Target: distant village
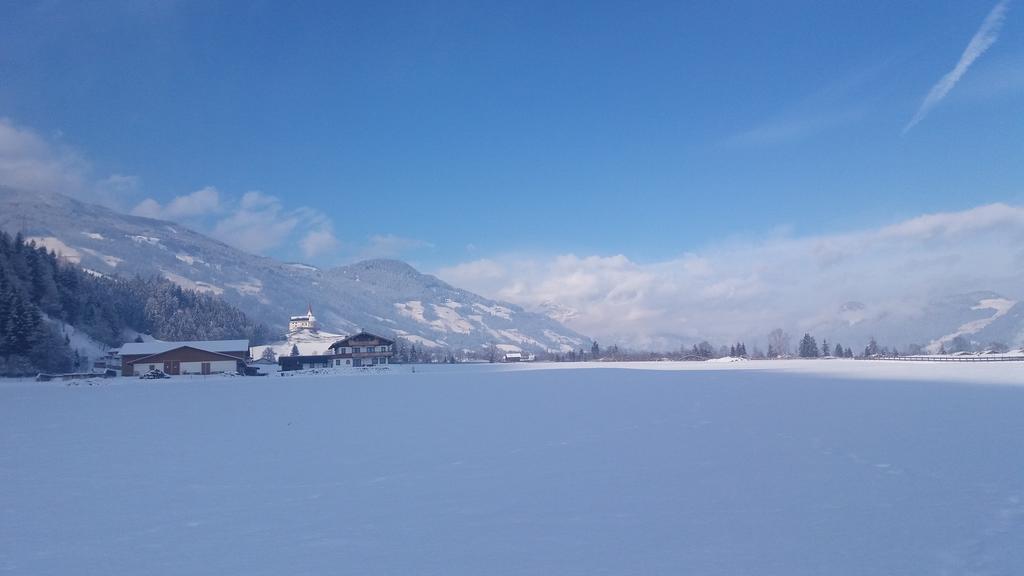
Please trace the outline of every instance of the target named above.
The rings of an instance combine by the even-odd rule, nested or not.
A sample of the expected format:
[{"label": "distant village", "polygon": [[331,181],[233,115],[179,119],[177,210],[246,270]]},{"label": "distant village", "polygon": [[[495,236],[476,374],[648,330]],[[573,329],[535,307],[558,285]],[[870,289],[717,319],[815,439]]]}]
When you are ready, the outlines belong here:
[{"label": "distant village", "polygon": [[[170,342],[140,338],[109,351],[107,356],[96,361],[93,367],[112,376],[160,378],[181,375],[239,374],[256,376],[279,372],[338,368],[367,369],[385,369],[395,361],[396,341],[373,333],[360,331],[336,340],[317,353],[301,354],[297,345],[291,344],[290,353],[277,353],[272,346],[250,347],[250,342],[244,339]],[[304,333],[320,335],[320,327],[310,304],[305,314],[289,317],[288,336]],[[503,362],[525,362],[535,360],[534,355],[515,350],[504,352],[493,360]],[[262,349],[260,354],[253,354],[254,349]]]},{"label": "distant village", "polygon": [[[365,331],[345,336],[322,331],[310,305],[305,314],[289,317],[287,338],[283,344],[289,350],[276,353],[274,344],[251,347],[248,339],[192,341],[162,341],[140,337],[113,350],[95,362],[93,368],[108,377],[164,378],[181,375],[234,374],[256,376],[307,370],[347,369],[384,370],[394,363],[457,362],[449,352],[440,360],[433,356],[419,357],[412,346],[412,354],[395,340]],[[737,361],[767,357],[756,350],[749,356],[743,342],[721,349],[718,354],[705,342],[672,356],[622,353],[614,346],[602,351],[595,341],[589,351],[582,350],[545,356],[544,361],[655,361],[684,360]],[[861,358],[904,360],[953,361],[1024,361],[1024,350],[986,350],[980,353],[960,352],[949,354],[943,349],[938,355],[902,355],[879,347],[872,339]],[[799,358],[854,358],[852,351],[837,344],[832,351],[824,340],[820,349],[812,336],[806,334],[800,343]],[[458,362],[492,362],[512,363],[537,361],[537,356],[517,349],[502,350],[493,346],[485,357],[460,358]],[[769,345],[769,358],[792,358],[786,352],[788,335],[772,333],[780,343]],[[304,341],[303,345],[316,345],[316,353],[302,353],[292,338],[305,335],[314,339]],[[96,372],[78,374],[39,375],[38,379],[89,377],[96,376]]]}]

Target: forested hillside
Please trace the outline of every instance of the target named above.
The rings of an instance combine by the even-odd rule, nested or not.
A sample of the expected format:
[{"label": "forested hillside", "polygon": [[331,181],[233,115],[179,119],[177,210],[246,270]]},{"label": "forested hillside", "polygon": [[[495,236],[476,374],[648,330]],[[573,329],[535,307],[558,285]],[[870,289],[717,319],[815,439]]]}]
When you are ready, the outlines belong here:
[{"label": "forested hillside", "polygon": [[126,279],[94,276],[75,266],[61,262],[53,253],[0,231],[0,375],[28,374],[38,371],[66,371],[75,367],[75,354],[66,335],[62,333],[62,322],[72,326],[96,340],[110,346],[120,345],[130,331],[151,334],[158,339],[173,340],[247,338],[254,343],[265,342],[269,333],[267,328],[250,320],[244,313],[213,296],[184,289],[160,277]]}]

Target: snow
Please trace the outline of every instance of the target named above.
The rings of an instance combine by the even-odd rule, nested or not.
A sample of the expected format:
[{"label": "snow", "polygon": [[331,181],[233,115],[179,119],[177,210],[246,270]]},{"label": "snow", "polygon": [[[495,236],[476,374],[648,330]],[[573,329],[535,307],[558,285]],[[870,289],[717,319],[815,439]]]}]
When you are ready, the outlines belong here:
[{"label": "snow", "polygon": [[502,339],[517,342],[521,344],[533,345],[539,348],[545,348],[545,345],[537,340],[525,335],[516,329],[498,329],[500,330],[489,329],[489,332]]},{"label": "snow", "polygon": [[93,256],[101,260],[112,268],[116,268],[119,264],[123,262],[123,259],[113,256],[103,254],[95,250],[87,248],[81,248],[80,250]]},{"label": "snow", "polygon": [[473,328],[472,324],[461,316],[455,309],[462,305],[448,301],[444,306],[432,305],[437,318],[430,323],[441,331],[468,334],[472,332]]},{"label": "snow", "polygon": [[35,242],[35,244],[55,253],[69,262],[78,264],[81,260],[81,254],[77,249],[67,245],[61,240],[55,237],[50,236],[46,237],[40,236],[30,236],[25,238],[25,242]]},{"label": "snow", "polygon": [[201,341],[163,341],[155,340],[140,342],[129,342],[122,345],[120,349],[120,355],[157,354],[185,346],[213,352],[235,352],[247,350],[249,344],[248,340],[223,340]]},{"label": "snow", "polygon": [[203,293],[211,293],[219,296],[224,293],[224,288],[201,281],[196,281],[175,273],[163,269],[162,274],[166,279],[184,288]]},{"label": "snow", "polygon": [[412,345],[416,345],[434,348],[442,347],[441,343],[437,341],[399,329],[395,330],[396,335],[410,342]]},{"label": "snow", "polygon": [[290,355],[293,345],[297,347],[300,355],[321,355],[325,353],[331,344],[343,339],[346,335],[320,330],[301,329],[287,334],[285,339],[268,345],[253,346],[250,350],[250,356],[255,359],[261,358],[266,348],[271,348],[278,357]]},{"label": "snow", "polygon": [[558,350],[562,352],[567,352],[575,349],[583,344],[581,340],[575,338],[571,338],[557,333],[549,329],[544,329],[543,333],[551,342],[557,342]]},{"label": "snow", "polygon": [[400,315],[405,316],[421,323],[429,324],[429,322],[424,315],[424,307],[421,301],[414,301],[416,300],[402,303],[395,303],[394,305],[397,311]]},{"label": "snow", "polygon": [[61,332],[68,337],[71,349],[77,351],[87,364],[82,366],[83,371],[89,371],[92,367],[91,362],[106,355],[110,347],[94,339],[87,334],[68,324],[61,322],[60,327]]},{"label": "snow", "polygon": [[1024,572],[1024,484],[1018,455],[1024,454],[1024,363],[960,364],[795,360],[706,363],[455,365],[392,367],[388,371],[258,378],[196,377],[151,382],[127,378],[76,385],[0,381],[0,571],[32,575],[211,574],[467,574],[695,574],[710,575],[1019,574]]},{"label": "snow", "polygon": [[262,292],[263,286],[262,282],[256,278],[249,278],[248,280],[236,283],[230,283],[226,285],[241,294],[253,296],[258,295]]},{"label": "snow", "polygon": [[147,244],[156,246],[160,244],[160,238],[156,237],[151,237],[143,235],[130,235],[129,238],[135,242],[141,244]]},{"label": "snow", "polygon": [[739,357],[735,357],[725,356],[727,357],[715,358],[706,361],[713,363],[728,363],[743,362],[748,360],[745,358]]},{"label": "snow", "polygon": [[479,303],[473,303],[472,307],[477,310],[491,315],[497,317],[502,318],[507,320],[511,318],[511,310],[506,307],[498,305],[493,306],[489,306]]},{"label": "snow", "polygon": [[422,301],[414,300],[401,303],[395,303],[394,306],[398,314],[423,324],[428,325],[441,332],[453,332],[463,334],[470,334],[474,327],[454,309],[460,306],[451,306],[452,301],[448,300],[444,306],[431,304],[436,319],[427,319],[425,315],[425,307]]},{"label": "snow", "polygon": [[82,232],[83,235],[91,239],[98,240],[105,240],[105,238],[101,235],[103,234],[92,232]]},{"label": "snow", "polygon": [[1014,306],[1017,301],[1001,298],[989,298],[980,300],[978,304],[972,307],[972,310],[992,310],[993,314],[989,317],[984,318],[965,323],[954,332],[939,338],[928,344],[926,348],[929,352],[934,353],[938,352],[944,344],[951,343],[956,337],[969,335],[978,333],[996,320],[1006,315]]}]

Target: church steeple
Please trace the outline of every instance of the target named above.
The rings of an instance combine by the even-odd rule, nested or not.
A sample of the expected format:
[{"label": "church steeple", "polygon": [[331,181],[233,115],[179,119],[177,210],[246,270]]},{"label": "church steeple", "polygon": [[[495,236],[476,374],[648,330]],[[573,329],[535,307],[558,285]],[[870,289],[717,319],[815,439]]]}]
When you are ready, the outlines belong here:
[{"label": "church steeple", "polygon": [[307,303],[307,315],[297,316],[291,316],[289,323],[289,332],[293,332],[304,329],[314,331],[318,330],[318,325],[312,309],[311,303]]}]

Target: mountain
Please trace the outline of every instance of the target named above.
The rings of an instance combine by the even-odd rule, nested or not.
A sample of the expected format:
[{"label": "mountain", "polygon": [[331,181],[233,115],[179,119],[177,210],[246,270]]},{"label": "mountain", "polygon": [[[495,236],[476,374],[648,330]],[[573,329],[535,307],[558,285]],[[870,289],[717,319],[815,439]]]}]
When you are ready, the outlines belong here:
[{"label": "mountain", "polygon": [[913,343],[936,353],[942,345],[949,346],[958,335],[982,349],[994,341],[1016,347],[1024,344],[1024,303],[990,291],[977,291],[967,293],[949,295],[899,307],[882,307],[860,302],[848,302],[841,306],[833,316],[812,327],[810,331],[816,335],[827,337],[833,345],[837,342],[852,346],[861,346],[873,336],[880,345],[898,345],[902,350]]},{"label": "mountain", "polygon": [[347,333],[364,330],[388,336],[400,336],[419,346],[480,350],[492,345],[536,351],[576,349],[589,346],[589,340],[546,315],[530,312],[512,304],[495,301],[452,286],[397,260],[370,260],[327,270],[297,263],[288,263],[244,252],[175,223],[121,213],[55,193],[43,193],[0,187],[0,229],[18,232],[55,251],[95,275],[160,275],[183,287],[214,294],[241,308],[251,317],[284,334],[289,317],[304,311],[311,303],[324,330]]}]

